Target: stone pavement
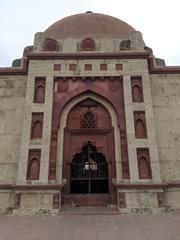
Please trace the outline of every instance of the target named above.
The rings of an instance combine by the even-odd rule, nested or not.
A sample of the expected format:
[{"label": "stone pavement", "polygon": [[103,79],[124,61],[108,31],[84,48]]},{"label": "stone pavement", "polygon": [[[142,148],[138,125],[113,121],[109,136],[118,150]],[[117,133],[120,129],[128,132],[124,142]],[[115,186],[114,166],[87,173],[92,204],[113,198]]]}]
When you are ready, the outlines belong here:
[{"label": "stone pavement", "polygon": [[0,240],[74,240],[180,240],[180,211],[147,216],[143,215],[127,215],[117,214],[111,210],[104,211],[101,209],[84,209],[86,208],[79,209],[75,209],[67,210],[63,210],[62,214],[58,216],[0,216]]}]

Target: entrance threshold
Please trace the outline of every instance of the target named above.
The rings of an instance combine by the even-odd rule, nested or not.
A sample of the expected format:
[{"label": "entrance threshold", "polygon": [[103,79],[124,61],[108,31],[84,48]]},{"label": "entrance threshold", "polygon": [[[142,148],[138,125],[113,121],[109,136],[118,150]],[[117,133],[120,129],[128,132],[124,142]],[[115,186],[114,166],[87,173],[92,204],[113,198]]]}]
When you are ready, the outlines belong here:
[{"label": "entrance threshold", "polygon": [[86,207],[63,207],[60,212],[60,215],[118,215],[121,213],[116,209],[118,208],[112,207],[114,208],[108,207],[99,206],[93,207],[88,206]]},{"label": "entrance threshold", "polygon": [[62,205],[66,206],[79,207],[89,207],[96,206],[107,207],[109,202],[109,194],[105,194],[99,193],[101,194],[71,194],[65,195],[63,196],[63,200]]}]

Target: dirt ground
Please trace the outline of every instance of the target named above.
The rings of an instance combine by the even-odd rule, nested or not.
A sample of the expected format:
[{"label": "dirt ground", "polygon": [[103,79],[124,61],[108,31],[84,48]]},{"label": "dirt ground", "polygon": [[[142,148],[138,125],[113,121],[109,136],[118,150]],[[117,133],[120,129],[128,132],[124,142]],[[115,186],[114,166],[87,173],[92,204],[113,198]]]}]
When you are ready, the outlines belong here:
[{"label": "dirt ground", "polygon": [[58,216],[0,216],[0,240],[73,240],[144,240],[180,240],[180,211],[172,212],[163,214],[151,215],[148,216],[144,215],[129,215],[117,214],[113,212],[106,212],[90,209],[87,211],[86,209],[64,211]]}]

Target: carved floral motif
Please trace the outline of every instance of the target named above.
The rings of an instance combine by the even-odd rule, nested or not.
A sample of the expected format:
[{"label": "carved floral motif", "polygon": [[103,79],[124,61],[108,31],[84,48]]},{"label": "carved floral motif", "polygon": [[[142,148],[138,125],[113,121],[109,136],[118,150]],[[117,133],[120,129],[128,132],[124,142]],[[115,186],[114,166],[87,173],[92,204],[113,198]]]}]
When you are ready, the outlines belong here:
[{"label": "carved floral motif", "polygon": [[126,51],[131,49],[131,44],[130,40],[123,40],[120,44],[120,45],[119,49],[120,47],[120,51]]},{"label": "carved floral motif", "polygon": [[95,44],[94,40],[90,38],[85,38],[87,39],[84,39],[81,43],[80,47],[83,52],[83,50],[86,51],[94,51],[95,49]]},{"label": "carved floral motif", "polygon": [[46,37],[44,48],[44,50],[49,51],[58,51],[59,49],[59,45],[57,41],[53,39],[47,38]]}]

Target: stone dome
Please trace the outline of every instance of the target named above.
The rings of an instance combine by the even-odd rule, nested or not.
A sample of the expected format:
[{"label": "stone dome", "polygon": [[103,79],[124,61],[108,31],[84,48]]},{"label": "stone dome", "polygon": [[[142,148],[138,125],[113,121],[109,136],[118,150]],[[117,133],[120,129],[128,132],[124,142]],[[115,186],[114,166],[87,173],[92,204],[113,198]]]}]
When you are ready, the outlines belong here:
[{"label": "stone dome", "polygon": [[52,25],[47,29],[45,31],[45,37],[55,39],[68,39],[66,38],[82,39],[88,37],[96,39],[101,38],[125,39],[129,39],[130,33],[136,31],[135,29],[123,21],[114,17],[107,15],[97,13],[93,13],[88,11],[88,12],[80,14],[73,15],[62,19]]}]

